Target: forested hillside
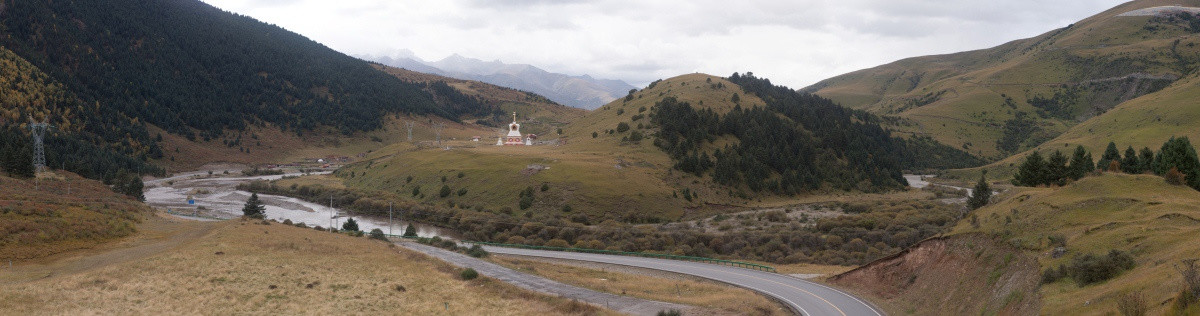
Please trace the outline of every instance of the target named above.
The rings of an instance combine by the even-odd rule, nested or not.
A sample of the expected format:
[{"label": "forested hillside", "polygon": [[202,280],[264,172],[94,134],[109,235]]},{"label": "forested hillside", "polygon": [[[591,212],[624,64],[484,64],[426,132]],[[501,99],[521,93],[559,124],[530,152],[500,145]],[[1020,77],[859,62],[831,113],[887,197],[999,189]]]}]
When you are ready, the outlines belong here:
[{"label": "forested hillside", "polygon": [[[843,108],[824,98],[771,84],[769,80],[754,77],[752,73],[735,74],[727,79],[767,102],[765,107],[735,107],[725,115],[719,115],[711,109],[694,107],[669,96],[656,104],[651,115],[652,126],[659,127],[653,143],[668,153],[676,162],[675,168],[700,176],[711,173],[715,182],[732,187],[746,186],[751,192],[768,191],[779,194],[793,194],[827,188],[846,190],[874,191],[901,188],[906,184],[900,174],[903,169],[928,168],[968,167],[981,162],[961,151],[927,140],[906,140],[892,137],[889,131],[882,128],[880,118],[865,112]],[[715,149],[713,143],[721,137],[732,137],[737,140]],[[740,97],[734,93],[731,98],[737,103]]]},{"label": "forested hillside", "polygon": [[162,157],[162,151],[148,134],[143,123],[117,112],[85,103],[43,72],[10,51],[0,46],[0,138],[0,164],[6,174],[17,177],[32,177],[32,143],[28,131],[20,127],[31,119],[48,121],[52,126],[45,139],[46,146],[53,149],[46,152],[46,163],[55,168],[65,168],[86,177],[111,182],[123,169],[146,173],[158,173],[162,170],[148,163],[146,159]]},{"label": "forested hillside", "polygon": [[110,180],[121,170],[155,174],[162,170],[148,163],[156,159],[173,160],[178,154],[178,145],[171,147],[172,155],[164,155],[163,136],[179,135],[193,142],[219,141],[230,147],[237,146],[248,127],[279,129],[295,135],[332,132],[349,135],[381,128],[388,114],[433,115],[456,121],[472,116],[497,117],[502,112],[497,105],[482,103],[442,87],[407,82],[373,68],[369,63],[349,57],[285,29],[223,11],[196,0],[162,1],[120,0],[112,1],[4,1],[0,9],[0,121],[12,127],[4,131],[6,139],[28,138],[24,125],[31,118],[48,120],[55,127],[47,137],[48,163],[52,168],[64,168],[88,177]]},{"label": "forested hillside", "polygon": [[333,126],[346,133],[377,128],[382,114],[390,112],[432,113],[454,118],[454,113],[434,108],[431,99],[415,85],[406,84],[371,68],[367,63],[344,55],[297,34],[246,17],[228,13],[198,1],[119,0],[94,2],[52,1],[23,1],[11,3],[2,15],[6,34],[1,43],[59,80],[87,101],[159,126],[175,134],[215,139],[226,129],[241,130],[248,124],[270,123],[292,130],[307,130],[320,125]]}]

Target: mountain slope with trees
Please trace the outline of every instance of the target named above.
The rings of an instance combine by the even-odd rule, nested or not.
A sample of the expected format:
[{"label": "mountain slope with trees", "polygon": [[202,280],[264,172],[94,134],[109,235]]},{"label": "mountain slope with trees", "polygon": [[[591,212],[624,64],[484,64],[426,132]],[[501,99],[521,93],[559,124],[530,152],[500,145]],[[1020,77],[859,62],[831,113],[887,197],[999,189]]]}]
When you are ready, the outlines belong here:
[{"label": "mountain slope with trees", "polygon": [[1194,35],[1200,31],[1200,17],[1190,14],[1165,13],[1155,16],[1121,14],[1134,10],[1169,5],[1200,6],[1200,1],[1175,1],[1144,0],[1129,2],[1075,23],[1032,38],[1013,41],[992,48],[944,55],[916,57],[827,79],[805,89],[849,107],[901,118],[893,126],[902,132],[929,136],[941,142],[990,160],[998,160],[1040,145],[1093,118],[1107,114],[1117,107],[1145,95],[1157,95],[1185,82],[1200,65],[1200,38]]},{"label": "mountain slope with trees", "polygon": [[[926,139],[898,139],[878,124],[881,118],[865,112],[842,108],[823,98],[777,86],[748,74],[726,79],[697,73],[658,81],[539,137],[546,145],[528,147],[494,146],[495,137],[486,142],[454,142],[439,148],[388,147],[368,155],[365,160],[337,171],[347,186],[360,191],[409,197],[424,204],[445,205],[544,221],[569,220],[578,223],[599,223],[608,220],[630,223],[655,223],[693,219],[771,203],[784,203],[798,195],[899,190],[905,186],[901,170],[935,168],[942,166],[965,167],[981,162],[967,154]],[[522,131],[538,122],[521,114]]]},{"label": "mountain slope with trees", "polygon": [[321,125],[332,126],[345,133],[379,128],[382,114],[396,112],[439,115],[455,119],[459,114],[435,107],[428,96],[415,87],[374,70],[367,63],[342,54],[292,32],[243,16],[225,12],[198,1],[165,1],[121,0],[96,2],[46,1],[10,3],[1,17],[4,27],[3,45],[34,64],[84,99],[86,104],[95,104],[181,135],[208,139],[220,137],[227,130],[243,130],[247,124],[271,123],[292,131],[306,131]]}]

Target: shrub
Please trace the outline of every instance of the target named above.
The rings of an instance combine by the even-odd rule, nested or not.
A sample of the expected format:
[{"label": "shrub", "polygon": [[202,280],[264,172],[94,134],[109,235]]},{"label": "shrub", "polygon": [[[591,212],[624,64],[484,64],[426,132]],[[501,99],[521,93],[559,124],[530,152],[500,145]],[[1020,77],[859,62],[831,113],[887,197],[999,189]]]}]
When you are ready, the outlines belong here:
[{"label": "shrub", "polygon": [[641,141],[644,137],[642,133],[637,131],[635,131],[631,133],[629,137],[629,141],[633,142],[637,142]]},{"label": "shrub", "polygon": [[442,198],[448,197],[451,193],[452,192],[451,188],[447,185],[443,185],[439,192],[439,196]]},{"label": "shrub", "polygon": [[534,200],[533,196],[529,195],[526,196],[522,196],[519,201],[519,207],[522,211],[531,207],[534,201]]},{"label": "shrub", "polygon": [[466,188],[461,188],[457,191],[457,195],[459,196],[463,196],[467,194],[468,192]]},{"label": "shrub", "polygon": [[416,237],[417,235],[417,231],[414,225],[410,223],[406,228],[403,234],[404,237]]},{"label": "shrub", "polygon": [[1165,181],[1169,184],[1174,185],[1182,185],[1186,184],[1185,180],[1185,175],[1178,170],[1178,168],[1172,167],[1164,176]]},{"label": "shrub", "polygon": [[1148,306],[1145,297],[1139,292],[1127,292],[1118,295],[1117,299],[1118,311],[1124,316],[1143,316],[1147,314]]},{"label": "shrub", "polygon": [[480,246],[478,245],[473,245],[473,246],[469,248],[466,252],[466,254],[472,257],[479,258],[487,257],[490,254]]},{"label": "shrub", "polygon": [[383,241],[388,241],[388,240],[382,230],[378,228],[376,228],[372,230],[371,231],[369,236],[371,239],[375,239]]},{"label": "shrub", "polygon": [[1192,303],[1200,299],[1200,266],[1197,265],[1197,259],[1186,259],[1181,262],[1181,266],[1176,269],[1180,272],[1183,282],[1183,287],[1176,300],[1176,304],[1179,309],[1186,309]]},{"label": "shrub", "polygon": [[570,246],[570,245],[566,240],[555,238],[557,239],[552,239],[547,242],[546,242],[545,246],[550,247],[566,248]]},{"label": "shrub", "polygon": [[621,122],[617,125],[616,132],[621,133],[628,131],[630,129],[630,125],[629,124],[624,122]]},{"label": "shrub", "polygon": [[1084,286],[1095,283],[1103,282],[1116,276],[1123,271],[1133,268],[1135,263],[1131,255],[1123,251],[1117,250],[1112,250],[1106,255],[1098,255],[1088,254],[1081,256],[1075,258],[1069,268],[1069,274],[1080,286]]},{"label": "shrub", "polygon": [[[679,310],[675,309],[669,309],[671,310],[660,311],[655,315],[659,316],[681,316],[682,314],[683,313]],[[736,93],[734,96],[736,97]]]},{"label": "shrub", "polygon": [[543,183],[540,189],[540,191],[545,192],[549,190],[549,187],[547,183]]},{"label": "shrub", "polygon": [[562,212],[567,213],[572,212],[572,208],[569,204],[567,205],[563,205],[562,209]]},{"label": "shrub", "polygon": [[352,218],[348,218],[346,222],[342,224],[342,229],[348,231],[354,232],[355,231],[359,231],[359,227],[356,221]]},{"label": "shrub", "polygon": [[1042,275],[1041,282],[1043,284],[1047,284],[1054,283],[1062,277],[1055,268],[1051,267],[1045,270]]},{"label": "shrub", "polygon": [[471,280],[476,279],[479,275],[477,271],[471,268],[468,268],[460,272],[460,276],[462,280]]}]

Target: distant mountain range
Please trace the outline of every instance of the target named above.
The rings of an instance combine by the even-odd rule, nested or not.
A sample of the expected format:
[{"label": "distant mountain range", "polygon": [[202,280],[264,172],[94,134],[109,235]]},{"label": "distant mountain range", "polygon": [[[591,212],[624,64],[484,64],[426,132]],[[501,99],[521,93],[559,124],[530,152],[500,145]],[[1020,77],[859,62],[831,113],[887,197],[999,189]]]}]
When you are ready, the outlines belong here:
[{"label": "distant mountain range", "polygon": [[542,95],[555,102],[573,107],[591,110],[624,96],[635,87],[620,80],[611,80],[597,79],[587,75],[575,76],[549,72],[528,64],[508,64],[498,61],[486,61],[465,57],[455,54],[436,62],[428,62],[414,56],[410,53],[406,52],[396,56],[379,56],[361,55],[357,57],[387,65],[419,72],[435,74],[460,79],[481,81],[487,83],[532,92]]}]

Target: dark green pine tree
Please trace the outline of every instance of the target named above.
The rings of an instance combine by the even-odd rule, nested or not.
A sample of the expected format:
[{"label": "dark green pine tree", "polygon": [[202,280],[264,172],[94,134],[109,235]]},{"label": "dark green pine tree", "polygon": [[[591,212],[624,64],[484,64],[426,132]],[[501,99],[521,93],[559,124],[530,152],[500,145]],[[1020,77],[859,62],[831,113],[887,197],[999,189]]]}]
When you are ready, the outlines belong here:
[{"label": "dark green pine tree", "polygon": [[343,222],[342,230],[355,232],[359,231],[359,227],[356,221],[352,218],[348,218],[346,222],[344,224]]},{"label": "dark green pine tree", "polygon": [[1065,185],[1069,175],[1069,171],[1067,167],[1068,158],[1060,151],[1056,150],[1049,158],[1044,168],[1045,172],[1044,173],[1043,184],[1050,185],[1056,185],[1060,186]]},{"label": "dark green pine tree", "polygon": [[1140,156],[1139,161],[1142,165],[1138,168],[1143,172],[1153,172],[1153,162],[1155,158],[1155,154],[1154,151],[1147,147],[1144,147],[1140,152]]},{"label": "dark green pine tree", "polygon": [[35,175],[35,171],[32,165],[32,150],[28,144],[17,139],[11,139],[7,146],[1,146],[4,150],[1,157],[2,159],[3,169],[9,176],[17,178],[31,178]]},{"label": "dark green pine tree", "polygon": [[1124,153],[1124,157],[1121,162],[1121,168],[1123,172],[1130,174],[1137,174],[1142,172],[1141,168],[1142,164],[1137,152],[1132,146],[1128,146]]},{"label": "dark green pine tree", "polygon": [[968,201],[968,205],[970,209],[974,210],[986,205],[989,203],[992,192],[986,180],[986,170],[984,170],[978,182],[973,189],[972,194]]},{"label": "dark green pine tree", "polygon": [[1110,142],[1107,147],[1105,151],[1097,165],[1097,168],[1103,170],[1108,171],[1112,161],[1120,161],[1121,157],[1119,152],[1114,142]]},{"label": "dark green pine tree", "polygon": [[406,228],[403,234],[404,237],[417,237],[417,230],[414,225],[410,223]]},{"label": "dark green pine tree", "polygon": [[1161,170],[1160,174],[1164,174],[1172,168],[1177,168],[1185,177],[1186,183],[1193,188],[1200,190],[1200,161],[1194,148],[1190,143],[1187,137],[1171,138],[1163,145],[1158,163],[1156,173]]},{"label": "dark green pine tree", "polygon": [[1081,145],[1078,145],[1075,149],[1070,162],[1070,178],[1073,180],[1079,180],[1095,169],[1094,162],[1089,152]]},{"label": "dark green pine tree", "polygon": [[250,218],[257,219],[265,219],[265,207],[263,203],[259,198],[256,193],[252,193],[251,197],[247,200],[243,208],[243,215]]},{"label": "dark green pine tree", "polygon": [[1013,184],[1021,186],[1036,186],[1043,183],[1042,181],[1044,170],[1044,166],[1045,162],[1042,156],[1039,152],[1035,151],[1028,156],[1027,156],[1026,160],[1019,168],[1017,172],[1014,176]]}]

